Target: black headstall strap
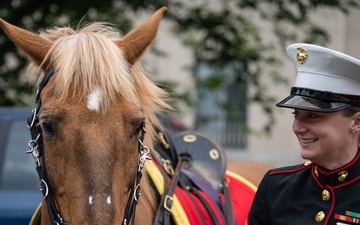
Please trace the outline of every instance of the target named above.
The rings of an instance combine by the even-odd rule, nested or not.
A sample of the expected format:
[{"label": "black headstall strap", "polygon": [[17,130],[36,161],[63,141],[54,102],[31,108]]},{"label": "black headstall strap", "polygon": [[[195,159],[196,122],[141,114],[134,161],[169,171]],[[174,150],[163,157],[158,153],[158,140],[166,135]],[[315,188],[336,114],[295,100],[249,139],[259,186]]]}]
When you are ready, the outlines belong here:
[{"label": "black headstall strap", "polygon": [[28,143],[29,150],[27,152],[28,154],[32,154],[36,164],[36,169],[39,177],[41,190],[44,198],[46,202],[48,210],[48,214],[52,225],[71,225],[68,223],[64,222],[60,214],[50,186],[45,167],[45,157],[43,145],[42,132],[41,126],[39,124],[39,116],[41,105],[41,100],[40,95],[42,90],[46,85],[54,73],[55,68],[50,68],[44,76],[37,89],[35,99],[36,107],[32,111],[27,121],[28,125],[31,135],[32,139]]},{"label": "black headstall strap", "polygon": [[146,160],[152,160],[149,156],[150,150],[147,146],[143,145],[144,136],[146,132],[145,125],[145,124],[141,127],[142,131],[141,137],[138,140],[138,145],[139,161],[137,171],[137,175],[134,186],[132,187],[125,210],[124,219],[122,224],[124,225],[128,225],[131,219],[131,224],[134,225],[135,221],[135,216],[136,208],[140,195],[140,181],[142,177],[142,171],[144,167]]}]

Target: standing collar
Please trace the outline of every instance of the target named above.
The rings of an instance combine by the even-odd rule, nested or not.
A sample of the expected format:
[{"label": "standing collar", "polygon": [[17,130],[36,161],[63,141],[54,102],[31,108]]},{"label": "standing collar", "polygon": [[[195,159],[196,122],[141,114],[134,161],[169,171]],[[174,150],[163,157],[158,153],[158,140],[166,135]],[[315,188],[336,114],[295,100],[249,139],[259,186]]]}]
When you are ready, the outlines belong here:
[{"label": "standing collar", "polygon": [[335,189],[352,183],[359,179],[360,179],[360,152],[358,149],[358,152],[354,159],[347,164],[337,169],[333,170],[330,171],[322,167],[316,163],[313,163],[312,168],[312,175],[315,180],[319,185],[319,186],[323,188],[327,186],[329,186]]}]

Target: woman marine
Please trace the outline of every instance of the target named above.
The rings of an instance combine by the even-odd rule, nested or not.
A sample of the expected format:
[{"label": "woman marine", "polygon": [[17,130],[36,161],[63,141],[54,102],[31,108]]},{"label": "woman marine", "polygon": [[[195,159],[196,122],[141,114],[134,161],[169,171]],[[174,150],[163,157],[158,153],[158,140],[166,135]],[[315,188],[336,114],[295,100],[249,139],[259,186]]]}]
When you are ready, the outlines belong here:
[{"label": "woman marine", "polygon": [[293,109],[294,118],[292,129],[298,140],[301,151],[301,157],[310,161],[303,164],[270,170],[264,177],[257,191],[248,219],[250,225],[309,225],[313,224],[336,225],[360,224],[360,161],[359,144],[360,122],[360,60],[336,51],[319,46],[302,43],[290,45],[287,49],[287,53],[297,69],[295,85],[291,88],[290,95],[275,106]]}]

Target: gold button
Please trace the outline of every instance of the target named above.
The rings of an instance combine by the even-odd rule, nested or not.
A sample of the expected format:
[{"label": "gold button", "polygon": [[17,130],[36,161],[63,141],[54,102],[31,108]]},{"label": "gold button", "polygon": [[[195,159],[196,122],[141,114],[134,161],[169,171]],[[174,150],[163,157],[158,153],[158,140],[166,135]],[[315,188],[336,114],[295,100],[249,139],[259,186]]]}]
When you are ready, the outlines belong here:
[{"label": "gold button", "polygon": [[338,179],[341,183],[342,182],[347,178],[348,174],[348,172],[346,171],[341,171],[338,175]]},{"label": "gold button", "polygon": [[322,200],[327,201],[330,199],[330,192],[328,190],[324,189],[321,194]]},{"label": "gold button", "polygon": [[321,211],[317,213],[315,217],[316,222],[320,222],[324,220],[323,219],[325,218],[325,213],[322,211]]},{"label": "gold button", "polygon": [[309,165],[313,162],[310,161],[306,161],[305,163],[304,161],[304,166],[308,166]]}]

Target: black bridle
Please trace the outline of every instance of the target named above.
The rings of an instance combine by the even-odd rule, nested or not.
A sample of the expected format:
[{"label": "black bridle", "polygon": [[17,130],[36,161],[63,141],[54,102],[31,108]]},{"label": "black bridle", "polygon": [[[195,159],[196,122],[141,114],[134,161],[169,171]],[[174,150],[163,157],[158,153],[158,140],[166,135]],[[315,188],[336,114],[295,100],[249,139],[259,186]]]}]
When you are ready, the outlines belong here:
[{"label": "black bridle", "polygon": [[[64,222],[61,216],[52,191],[45,168],[45,155],[42,134],[42,129],[39,123],[39,117],[41,106],[41,102],[40,93],[54,73],[54,68],[50,68],[44,76],[37,89],[35,99],[36,107],[32,111],[27,121],[32,138],[28,144],[29,149],[27,153],[32,155],[36,164],[36,168],[40,182],[40,189],[46,202],[49,217],[52,225],[71,225],[70,223]],[[132,224],[134,224],[136,207],[140,194],[140,182],[142,175],[142,170],[146,161],[151,158],[148,157],[150,150],[148,147],[143,145],[144,136],[146,132],[145,125],[139,128],[143,130],[138,142],[139,161],[137,171],[137,175],[134,186],[131,189],[125,210],[124,217],[122,224],[124,225],[128,225],[132,218]]]}]

